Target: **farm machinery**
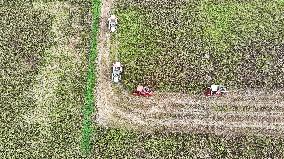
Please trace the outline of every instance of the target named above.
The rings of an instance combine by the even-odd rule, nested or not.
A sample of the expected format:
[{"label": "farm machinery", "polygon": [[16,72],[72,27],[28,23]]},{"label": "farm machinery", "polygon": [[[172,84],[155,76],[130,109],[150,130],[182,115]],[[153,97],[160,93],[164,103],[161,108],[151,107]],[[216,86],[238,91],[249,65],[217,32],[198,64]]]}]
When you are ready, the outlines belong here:
[{"label": "farm machinery", "polygon": [[111,32],[115,32],[117,27],[117,19],[115,15],[111,15],[109,19],[108,17],[108,27]]},{"label": "farm machinery", "polygon": [[222,85],[211,85],[211,86],[207,88],[205,92],[204,91],[205,96],[219,96],[226,95],[228,92],[226,87]]},{"label": "farm machinery", "polygon": [[150,87],[144,86],[139,85],[138,87],[137,85],[137,89],[133,91],[133,95],[136,96],[142,96],[146,97],[151,96],[153,95],[153,91],[148,88]]},{"label": "farm machinery", "polygon": [[[216,97],[222,96],[227,94],[228,92],[226,87],[222,85],[211,85],[211,86],[207,88],[205,92],[204,91],[205,96],[218,96]],[[152,90],[147,87],[148,86],[144,86],[138,85],[140,86],[137,86],[136,90],[133,91],[133,95],[136,96],[146,96],[144,97],[152,96],[154,95]]]},{"label": "farm machinery", "polygon": [[122,66],[120,62],[115,62],[112,67],[112,81],[115,83],[119,83],[117,82],[121,81],[121,76],[122,70],[123,72]]}]

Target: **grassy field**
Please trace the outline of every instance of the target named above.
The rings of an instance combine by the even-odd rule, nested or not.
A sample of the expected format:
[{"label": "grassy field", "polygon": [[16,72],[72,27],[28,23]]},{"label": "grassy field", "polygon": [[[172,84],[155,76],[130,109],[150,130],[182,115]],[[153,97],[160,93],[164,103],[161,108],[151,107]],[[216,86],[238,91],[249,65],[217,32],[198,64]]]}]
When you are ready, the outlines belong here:
[{"label": "grassy field", "polygon": [[88,66],[87,81],[85,101],[86,103],[83,112],[83,123],[82,134],[83,132],[82,139],[82,143],[81,141],[82,147],[82,151],[87,155],[90,153],[91,149],[91,138],[93,134],[94,126],[92,119],[93,115],[96,114],[95,104],[94,90],[96,87],[97,80],[96,67],[96,60],[98,51],[97,48],[97,37],[99,30],[99,25],[101,6],[101,1],[99,0],[94,0],[92,3],[92,34],[91,49],[89,53]]},{"label": "grassy field", "polygon": [[284,34],[283,30],[284,22],[284,18],[283,14],[284,6],[282,1],[276,0],[271,1],[259,0],[249,2],[233,0],[223,1],[204,0],[198,1],[191,0],[187,1],[180,0],[176,1],[165,0],[151,1],[117,0],[115,8],[115,12],[118,16],[120,25],[117,38],[113,39],[118,48],[121,62],[125,65],[125,73],[123,82],[128,88],[132,88],[138,84],[146,84],[156,89],[163,90],[190,92],[199,91],[210,83],[222,83],[233,88],[256,88],[260,87],[271,88],[283,87],[284,63],[283,65]]},{"label": "grassy field", "polygon": [[79,158],[81,155],[80,148],[82,117],[82,110],[84,103],[88,52],[90,43],[90,14],[91,4],[86,1],[83,3],[78,1],[60,2],[56,1],[52,2],[35,1],[31,2],[17,1],[6,2],[0,8],[0,28],[1,32],[0,37],[0,59],[1,63],[0,76],[0,89],[1,93],[0,102],[0,153],[1,158]]}]

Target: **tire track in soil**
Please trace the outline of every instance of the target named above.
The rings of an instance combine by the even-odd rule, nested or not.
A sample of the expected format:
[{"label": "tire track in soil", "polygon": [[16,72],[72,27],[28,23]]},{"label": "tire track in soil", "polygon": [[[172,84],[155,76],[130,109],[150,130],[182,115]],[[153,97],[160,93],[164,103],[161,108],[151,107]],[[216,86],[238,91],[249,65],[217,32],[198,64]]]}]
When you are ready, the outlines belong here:
[{"label": "tire track in soil", "polygon": [[[141,116],[142,119],[148,121],[152,127],[159,126],[163,126],[164,130],[175,131],[184,131],[188,132],[194,130],[198,132],[206,132],[218,134],[222,134],[226,135],[228,133],[239,134],[250,133],[248,134],[270,135],[274,135],[281,136],[284,131],[284,112],[279,111],[262,111],[238,112],[234,111],[222,112],[217,112],[209,108],[212,101],[206,102],[207,98],[201,102],[196,102],[195,97],[191,96],[190,98],[174,98],[168,99],[164,102],[162,106],[158,104],[155,104],[155,97],[146,98],[131,98],[135,100],[128,102],[131,103],[139,103],[147,106],[143,108],[142,106],[138,107],[131,108],[124,108],[124,111],[129,111],[137,116]],[[173,103],[183,104],[187,104],[196,105],[196,109],[188,108],[190,109],[178,108],[179,109],[169,108],[171,104],[175,104]],[[282,103],[277,103],[275,104],[267,104],[266,107],[273,107],[274,105],[283,106]],[[265,100],[261,100],[260,97],[254,96],[255,100],[262,104],[261,101],[265,103]],[[221,98],[216,98],[212,99],[222,104]],[[208,129],[202,129],[202,124],[204,128],[209,127]],[[239,103],[240,108],[243,103]],[[163,103],[160,101],[156,102],[157,103]],[[235,100],[230,103],[234,104]],[[280,95],[278,100],[282,98]],[[203,107],[197,107],[202,105]],[[131,99],[130,97],[127,99]]]},{"label": "tire track in soil", "polygon": [[109,79],[110,74],[109,73],[110,62],[109,57],[109,48],[107,40],[109,39],[109,36],[107,28],[107,20],[110,9],[111,8],[112,0],[102,0],[101,13],[99,28],[98,52],[97,63],[97,75],[96,100],[97,112],[96,116],[96,120],[99,124],[104,125],[106,125],[114,111],[113,108],[113,101],[115,96],[114,95],[111,86],[111,82]]},{"label": "tire track in soil", "polygon": [[[134,97],[121,88],[112,88],[111,78],[110,43],[110,34],[107,27],[107,21],[113,0],[102,0],[99,40],[98,45],[97,73],[96,104],[97,108],[96,121],[99,125],[119,127],[124,126],[144,131],[161,130],[189,132],[205,132],[219,134],[244,134],[244,133],[282,136],[284,129],[284,111],[283,90],[268,93],[261,91],[249,90],[229,93],[231,96],[212,99],[200,96],[190,96],[185,94],[175,93],[162,93],[156,92],[155,96],[147,98]],[[218,112],[214,111],[213,107],[215,105],[235,107],[253,107],[256,111],[242,112],[238,111]]]}]

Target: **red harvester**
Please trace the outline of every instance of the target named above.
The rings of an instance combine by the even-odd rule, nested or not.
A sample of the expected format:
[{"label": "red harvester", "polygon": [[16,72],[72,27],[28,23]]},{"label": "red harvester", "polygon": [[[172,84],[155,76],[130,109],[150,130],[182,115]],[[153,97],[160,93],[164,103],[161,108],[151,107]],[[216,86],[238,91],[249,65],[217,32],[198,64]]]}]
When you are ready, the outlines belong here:
[{"label": "red harvester", "polygon": [[144,86],[139,85],[136,90],[133,91],[133,95],[136,96],[142,96],[146,97],[151,96],[153,95],[153,91],[148,88],[147,86],[143,87]]}]

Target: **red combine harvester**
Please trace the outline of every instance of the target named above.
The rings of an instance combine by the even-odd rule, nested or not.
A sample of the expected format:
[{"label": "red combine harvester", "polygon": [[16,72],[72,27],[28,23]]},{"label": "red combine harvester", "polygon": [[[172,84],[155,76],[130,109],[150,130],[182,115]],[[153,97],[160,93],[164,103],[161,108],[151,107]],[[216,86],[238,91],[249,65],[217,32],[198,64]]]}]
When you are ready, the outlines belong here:
[{"label": "red combine harvester", "polygon": [[226,95],[228,92],[225,86],[221,85],[211,85],[211,87],[208,87],[205,92],[204,91],[205,96],[219,96]]},{"label": "red combine harvester", "polygon": [[133,93],[134,96],[142,96],[146,97],[151,96],[153,95],[153,91],[149,89],[149,88],[145,86],[145,87],[139,85],[135,91]]}]

